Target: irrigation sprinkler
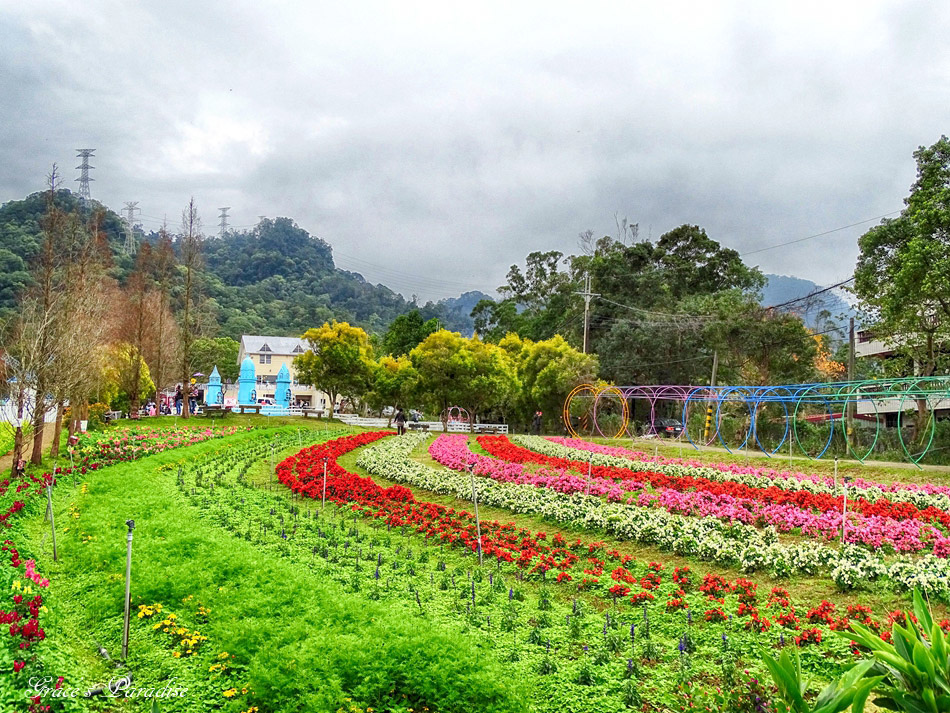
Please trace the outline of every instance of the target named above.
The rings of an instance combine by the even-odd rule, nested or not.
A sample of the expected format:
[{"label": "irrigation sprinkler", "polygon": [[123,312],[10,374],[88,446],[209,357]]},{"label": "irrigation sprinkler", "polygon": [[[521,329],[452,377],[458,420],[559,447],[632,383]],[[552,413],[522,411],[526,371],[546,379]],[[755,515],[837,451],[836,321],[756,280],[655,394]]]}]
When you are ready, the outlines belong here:
[{"label": "irrigation sprinkler", "polygon": [[122,652],[122,659],[125,660],[128,655],[129,629],[130,623],[130,591],[131,569],[131,559],[133,532],[135,525],[134,520],[129,520],[125,521],[128,527],[127,542],[127,561],[125,591],[125,607]]},{"label": "irrigation sprinkler", "polygon": [[55,532],[55,526],[53,509],[51,491],[51,485],[47,484],[46,488],[48,504],[48,511],[52,537],[53,558],[54,562],[57,561],[57,550]]},{"label": "irrigation sprinkler", "polygon": [[478,540],[477,545],[479,561],[479,566],[482,566],[483,562],[483,557],[480,530],[480,520],[478,511],[476,487],[475,488],[474,471],[475,463],[473,462],[468,465],[471,481],[474,508],[475,512],[477,535]]}]

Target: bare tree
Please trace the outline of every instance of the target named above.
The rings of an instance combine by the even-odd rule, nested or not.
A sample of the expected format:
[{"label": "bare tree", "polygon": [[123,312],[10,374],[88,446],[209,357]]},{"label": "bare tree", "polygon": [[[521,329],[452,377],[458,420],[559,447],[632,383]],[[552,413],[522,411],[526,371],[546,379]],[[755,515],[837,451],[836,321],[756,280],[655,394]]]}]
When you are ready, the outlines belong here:
[{"label": "bare tree", "polygon": [[183,303],[181,323],[181,366],[183,397],[182,417],[187,419],[190,415],[190,399],[192,392],[191,382],[192,364],[192,346],[196,337],[198,317],[197,303],[199,294],[198,273],[201,263],[201,224],[193,196],[182,215],[181,263],[184,270]]},{"label": "bare tree", "polygon": [[167,345],[176,343],[177,331],[171,311],[171,290],[175,274],[176,260],[171,237],[164,223],[159,232],[159,242],[153,254],[152,270],[156,289],[152,297],[157,303],[152,309],[155,316],[155,337],[154,348],[146,357],[157,390],[161,391],[166,387],[176,368],[174,364],[174,351]]}]

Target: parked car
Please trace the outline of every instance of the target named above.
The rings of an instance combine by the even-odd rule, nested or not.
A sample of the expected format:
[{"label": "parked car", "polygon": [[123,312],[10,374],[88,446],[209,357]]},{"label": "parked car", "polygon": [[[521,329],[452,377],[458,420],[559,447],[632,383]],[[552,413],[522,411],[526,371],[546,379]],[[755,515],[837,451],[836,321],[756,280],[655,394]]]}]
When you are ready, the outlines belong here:
[{"label": "parked car", "polygon": [[651,422],[646,423],[646,433],[648,434],[672,438],[679,437],[683,431],[683,426],[681,422],[675,419],[669,418],[656,418]]},{"label": "parked car", "polygon": [[260,398],[256,401],[261,405],[274,405],[274,403],[273,399],[267,398]]}]

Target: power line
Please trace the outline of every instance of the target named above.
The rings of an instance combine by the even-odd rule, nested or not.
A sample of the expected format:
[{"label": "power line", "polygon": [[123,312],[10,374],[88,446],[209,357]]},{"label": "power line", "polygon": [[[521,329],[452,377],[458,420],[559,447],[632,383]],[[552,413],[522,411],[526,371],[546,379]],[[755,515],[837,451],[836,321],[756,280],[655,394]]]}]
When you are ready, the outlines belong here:
[{"label": "power line", "polygon": [[871,222],[879,220],[901,212],[899,211],[894,211],[872,218],[867,219],[816,234],[777,244],[742,253],[739,257],[745,257],[751,255],[810,240]]},{"label": "power line", "polygon": [[827,287],[819,289],[807,295],[774,305],[765,308],[768,309],[775,309],[787,306],[799,302],[804,301],[821,294],[825,293],[854,281],[855,277],[853,275],[852,277]]}]

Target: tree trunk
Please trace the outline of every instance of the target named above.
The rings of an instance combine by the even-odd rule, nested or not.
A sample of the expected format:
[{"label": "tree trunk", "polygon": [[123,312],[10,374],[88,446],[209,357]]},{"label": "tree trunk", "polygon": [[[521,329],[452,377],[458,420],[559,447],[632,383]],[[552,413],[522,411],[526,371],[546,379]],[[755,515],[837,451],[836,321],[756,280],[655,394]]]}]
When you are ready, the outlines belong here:
[{"label": "tree trunk", "polygon": [[334,415],[334,410],[337,393],[332,391],[331,392],[327,392],[329,397],[329,419],[332,419]]},{"label": "tree trunk", "polygon": [[62,400],[57,403],[56,417],[54,425],[53,436],[50,452],[51,458],[57,458],[59,454],[59,448],[62,429],[64,406]]},{"label": "tree trunk", "polygon": [[16,472],[17,463],[22,459],[24,444],[24,436],[22,427],[22,423],[16,427],[15,432],[13,459],[13,464],[11,470],[11,478]]},{"label": "tree trunk", "polygon": [[40,465],[42,461],[43,441],[43,428],[45,420],[46,407],[45,392],[45,383],[38,383],[36,392],[33,419],[33,429],[34,427],[32,454],[30,460],[33,465]]}]

